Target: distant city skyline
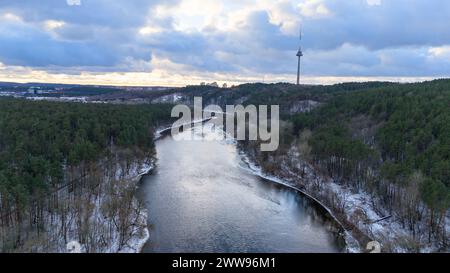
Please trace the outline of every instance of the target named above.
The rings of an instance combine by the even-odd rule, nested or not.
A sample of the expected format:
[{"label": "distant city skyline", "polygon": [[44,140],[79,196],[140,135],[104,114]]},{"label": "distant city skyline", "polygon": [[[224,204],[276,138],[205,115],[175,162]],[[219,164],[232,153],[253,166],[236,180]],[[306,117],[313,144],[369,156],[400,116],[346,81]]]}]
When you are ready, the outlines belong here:
[{"label": "distant city skyline", "polygon": [[0,81],[140,86],[181,86],[212,82],[231,85],[249,82],[296,82],[299,25],[303,28],[302,84],[329,84],[351,81],[371,81],[375,80],[403,82],[423,81],[450,76],[450,29],[448,25],[450,1],[442,0],[233,0],[222,1],[202,0],[137,0],[133,1],[117,0],[113,2],[97,0],[57,0],[27,1],[5,0],[0,2]]}]

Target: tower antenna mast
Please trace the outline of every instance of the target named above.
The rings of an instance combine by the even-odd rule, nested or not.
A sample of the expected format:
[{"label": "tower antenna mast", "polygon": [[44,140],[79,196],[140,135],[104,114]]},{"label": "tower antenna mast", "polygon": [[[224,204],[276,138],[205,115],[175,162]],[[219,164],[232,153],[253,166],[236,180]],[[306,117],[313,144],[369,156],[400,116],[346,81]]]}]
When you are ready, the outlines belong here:
[{"label": "tower antenna mast", "polygon": [[301,57],[303,57],[303,54],[301,46],[302,34],[302,26],[300,26],[300,33],[299,38],[300,44],[299,49],[296,55],[298,57],[298,61],[297,78],[297,85],[300,85],[300,81],[301,65]]}]

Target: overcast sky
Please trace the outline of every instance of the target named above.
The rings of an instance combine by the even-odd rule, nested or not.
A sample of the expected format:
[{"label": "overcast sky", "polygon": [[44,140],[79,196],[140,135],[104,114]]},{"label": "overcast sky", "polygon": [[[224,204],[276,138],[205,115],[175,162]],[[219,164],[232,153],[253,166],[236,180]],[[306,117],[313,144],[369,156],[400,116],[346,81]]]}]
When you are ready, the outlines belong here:
[{"label": "overcast sky", "polygon": [[329,83],[353,80],[366,80],[387,79],[399,81],[411,81],[450,76],[450,1],[444,0],[184,0],[0,0],[0,81],[19,81],[143,85],[175,85],[196,84],[202,81],[213,81],[233,83],[263,81],[268,82],[295,81],[300,24],[303,30],[302,47],[305,55],[302,69],[307,83]]}]

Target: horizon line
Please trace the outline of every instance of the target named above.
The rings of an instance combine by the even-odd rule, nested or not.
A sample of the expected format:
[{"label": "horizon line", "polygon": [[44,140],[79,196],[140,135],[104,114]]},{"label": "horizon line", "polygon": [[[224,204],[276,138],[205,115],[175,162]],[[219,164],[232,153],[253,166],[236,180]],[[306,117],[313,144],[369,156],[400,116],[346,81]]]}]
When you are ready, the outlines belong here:
[{"label": "horizon line", "polygon": [[[443,80],[450,79],[450,76],[434,77],[354,77],[340,76],[336,77],[332,76],[325,76],[321,77],[312,77],[316,79],[325,79],[324,82],[313,81],[300,83],[300,85],[309,86],[328,86],[349,83],[387,82],[400,84],[402,83],[421,83],[436,80]],[[66,85],[93,86],[110,87],[119,87],[130,88],[134,87],[139,88],[153,87],[176,88],[181,88],[191,86],[201,86],[200,83],[170,84],[165,85],[160,83],[150,84],[139,83],[133,84],[110,83],[96,82],[70,81],[66,82],[62,81],[27,80],[10,80],[0,79],[0,83],[25,85],[30,84],[43,84]],[[227,87],[238,86],[248,84],[286,84],[297,85],[293,82],[285,81],[240,81],[230,85]],[[222,80],[216,81],[202,81],[206,83],[218,83],[220,88],[223,83],[232,83]],[[327,81],[327,79],[338,79],[340,78],[345,80],[339,81]]]}]

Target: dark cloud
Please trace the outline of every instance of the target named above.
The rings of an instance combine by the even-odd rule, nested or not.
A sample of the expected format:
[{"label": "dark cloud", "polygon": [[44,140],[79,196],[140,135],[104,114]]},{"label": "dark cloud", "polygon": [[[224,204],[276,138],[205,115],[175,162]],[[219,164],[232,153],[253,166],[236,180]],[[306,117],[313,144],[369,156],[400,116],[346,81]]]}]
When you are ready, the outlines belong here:
[{"label": "dark cloud", "polygon": [[37,67],[50,65],[69,66],[77,66],[94,65],[105,66],[114,65],[117,60],[114,51],[107,47],[103,47],[95,42],[89,42],[85,43],[61,41],[55,42],[50,35],[35,28],[23,25],[7,24],[2,24],[0,27],[0,60],[6,64]]},{"label": "dark cloud", "polygon": [[[149,62],[152,54],[179,64],[184,64],[193,71],[241,73],[284,74],[295,73],[298,36],[283,32],[283,23],[274,23],[268,10],[251,11],[239,26],[225,31],[210,25],[201,30],[182,31],[174,27],[174,17],[169,14],[157,17],[154,8],[158,3],[169,7],[180,1],[116,0],[86,0],[79,6],[70,6],[63,0],[32,1],[2,0],[0,4],[0,15],[8,13],[18,15],[22,20],[0,20],[0,61],[6,65],[16,65],[46,69],[52,73],[60,67],[61,71],[135,71],[137,66],[131,63]],[[303,21],[304,70],[305,74],[321,76],[440,76],[448,74],[450,63],[447,54],[440,58],[430,56],[430,47],[450,45],[450,29],[448,25],[450,10],[450,0],[381,0],[381,5],[368,5],[367,0],[334,0],[322,1],[329,13],[322,16],[301,14],[297,4],[310,0],[301,0],[280,3],[279,9]],[[62,26],[49,30],[44,27],[47,20],[65,22]],[[160,31],[140,36],[139,29],[145,26],[152,26]]]},{"label": "dark cloud", "polygon": [[[148,13],[153,5],[159,1],[114,1],[96,0],[82,1],[81,6],[69,6],[65,0],[30,1],[2,0],[0,4],[0,14],[13,14],[20,17],[22,21],[10,20],[4,20],[0,25],[0,62],[10,65],[18,65],[36,67],[54,66],[71,67],[75,66],[94,67],[110,67],[119,65],[127,58],[151,60],[151,49],[138,46],[135,42],[137,28],[145,23]],[[64,22],[64,25],[51,31],[45,31],[44,23],[49,20],[60,22]]]},{"label": "dark cloud", "polygon": [[392,47],[413,46],[438,46],[450,44],[450,29],[448,25],[450,10],[450,1],[444,0],[381,0],[381,4],[376,6],[369,6],[365,0],[331,0],[325,2],[332,14],[328,17],[304,19],[305,45],[310,48],[326,50],[336,48],[346,43],[365,46],[371,49],[383,49]]},{"label": "dark cloud", "polygon": [[81,5],[68,5],[66,0],[44,0],[40,1],[30,0],[2,0],[0,3],[0,11],[8,11],[21,16],[24,20],[32,22],[38,22],[49,19],[56,20],[62,20],[66,22],[78,25],[91,26],[97,26],[117,28],[127,27],[126,28],[139,26],[145,23],[146,17],[154,5],[162,2],[170,4],[177,2],[172,0],[165,1],[161,0],[81,0]]}]

